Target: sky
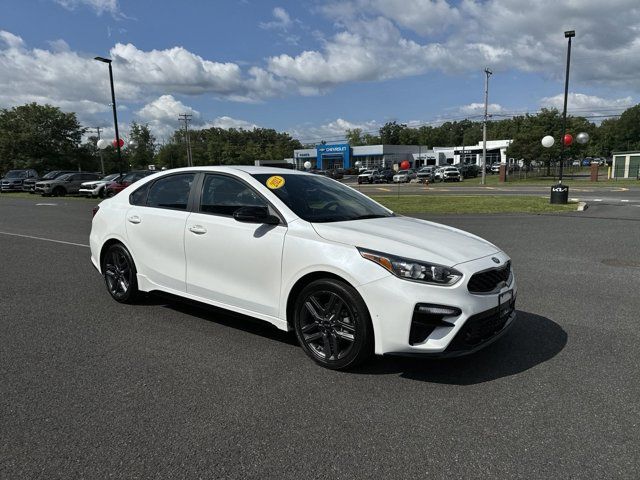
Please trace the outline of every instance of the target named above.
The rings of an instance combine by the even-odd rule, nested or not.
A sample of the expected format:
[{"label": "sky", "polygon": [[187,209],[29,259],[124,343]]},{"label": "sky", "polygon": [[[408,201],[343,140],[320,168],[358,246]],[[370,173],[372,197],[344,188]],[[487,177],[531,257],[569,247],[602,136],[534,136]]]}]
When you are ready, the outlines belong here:
[{"label": "sky", "polygon": [[112,57],[120,130],[126,132],[131,121],[149,124],[159,141],[167,140],[179,125],[178,114],[193,114],[192,128],[271,128],[287,132],[305,143],[332,142],[344,138],[344,130],[357,128],[374,133],[386,122],[395,121],[413,126],[464,119],[480,120],[483,114],[485,67],[490,69],[489,111],[494,119],[535,112],[544,107],[562,108],[567,47],[564,30],[576,30],[571,57],[569,113],[585,115],[595,122],[637,104],[640,97],[640,4],[639,0],[379,0],[0,0],[0,107],[6,108],[34,101],[76,112],[84,127],[104,126],[107,137],[113,134],[107,66],[92,59],[96,56]]}]

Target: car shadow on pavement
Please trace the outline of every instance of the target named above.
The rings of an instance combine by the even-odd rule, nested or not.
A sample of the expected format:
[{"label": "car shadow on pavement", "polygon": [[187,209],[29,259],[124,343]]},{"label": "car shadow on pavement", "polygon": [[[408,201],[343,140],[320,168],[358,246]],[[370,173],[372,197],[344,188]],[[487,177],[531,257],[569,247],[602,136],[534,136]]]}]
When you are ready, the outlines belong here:
[{"label": "car shadow on pavement", "polygon": [[378,357],[353,372],[363,374],[399,374],[403,378],[428,382],[456,385],[471,385],[490,381],[500,378],[518,374],[549,360],[558,354],[566,345],[568,336],[561,326],[548,318],[519,310],[517,319],[508,332],[501,338],[477,353],[459,358],[443,359],[413,357],[409,358],[389,356]]},{"label": "car shadow on pavement", "polygon": [[160,292],[154,292],[149,294],[145,294],[137,304],[162,306],[178,312],[239,330],[290,345],[298,345],[294,335],[291,333],[280,330],[268,322],[220,308],[204,304],[168,294]]}]

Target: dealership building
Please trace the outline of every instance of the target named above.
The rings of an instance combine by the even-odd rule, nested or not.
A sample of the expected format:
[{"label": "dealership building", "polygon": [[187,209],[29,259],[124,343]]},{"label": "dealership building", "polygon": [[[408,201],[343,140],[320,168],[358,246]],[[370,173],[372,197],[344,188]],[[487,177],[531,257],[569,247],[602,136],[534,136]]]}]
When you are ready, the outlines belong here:
[{"label": "dealership building", "polygon": [[[311,163],[311,168],[324,170],[338,168],[353,169],[358,161],[363,168],[392,168],[405,160],[409,162],[412,168],[417,168],[428,165],[443,165],[464,163],[482,165],[482,141],[476,145],[449,147],[435,147],[430,150],[427,146],[413,145],[383,145],[351,146],[347,143],[331,144],[320,144],[313,148],[295,150],[293,159],[287,159],[298,169],[304,169],[304,165],[307,161]],[[499,162],[507,163],[506,151],[512,140],[487,141],[487,164]]]}]

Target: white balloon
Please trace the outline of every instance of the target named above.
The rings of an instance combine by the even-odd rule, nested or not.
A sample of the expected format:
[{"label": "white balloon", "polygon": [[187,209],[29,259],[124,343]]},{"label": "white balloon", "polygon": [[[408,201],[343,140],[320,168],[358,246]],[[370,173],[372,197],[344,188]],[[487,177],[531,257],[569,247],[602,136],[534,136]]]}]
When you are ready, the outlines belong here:
[{"label": "white balloon", "polygon": [[310,161],[305,161],[303,165],[306,170],[310,169],[312,165]]},{"label": "white balloon", "polygon": [[131,148],[135,148],[137,145],[136,141],[135,140],[131,140],[128,142],[128,146]]},{"label": "white balloon", "polygon": [[105,149],[109,146],[109,142],[107,140],[103,139],[99,139],[97,142],[97,147],[100,149]]},{"label": "white balloon", "polygon": [[355,164],[356,167],[358,168],[362,166],[362,162],[360,161],[356,161]]},{"label": "white balloon", "polygon": [[589,137],[588,133],[584,132],[580,132],[576,137],[576,141],[581,144],[585,144],[589,141]]},{"label": "white balloon", "polygon": [[555,142],[554,138],[551,136],[549,135],[542,138],[542,145],[547,148],[549,148],[553,146]]}]

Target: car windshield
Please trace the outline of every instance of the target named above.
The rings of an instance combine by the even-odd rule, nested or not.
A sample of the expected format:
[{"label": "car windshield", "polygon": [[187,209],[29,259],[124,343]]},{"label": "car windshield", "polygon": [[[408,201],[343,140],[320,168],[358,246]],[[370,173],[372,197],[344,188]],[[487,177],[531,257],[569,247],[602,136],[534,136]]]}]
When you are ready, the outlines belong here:
[{"label": "car windshield", "polygon": [[108,175],[101,179],[101,181],[112,181],[116,180],[119,176],[121,174],[116,173]]},{"label": "car windshield", "polygon": [[11,170],[13,171],[9,171],[6,175],[5,178],[26,178],[26,176],[27,176],[25,171]]},{"label": "car windshield", "polygon": [[[299,217],[309,222],[334,222],[394,216],[391,212],[353,189],[328,178],[308,175],[292,174],[273,175],[269,174],[256,174],[252,176],[268,188]],[[274,177],[278,180],[282,180],[276,188],[272,186]]]},{"label": "car windshield", "polygon": [[56,179],[64,181],[70,179],[70,177],[74,174],[69,173],[56,177]]},{"label": "car windshield", "polygon": [[362,175],[366,175],[376,173],[376,171],[374,170],[366,170],[366,171],[362,173]]},{"label": "car windshield", "polygon": [[402,170],[398,171],[398,174],[407,174],[408,172],[408,170]]},{"label": "car windshield", "polygon": [[61,173],[58,171],[53,171],[46,174],[42,177],[42,180],[47,180],[54,179]]}]

